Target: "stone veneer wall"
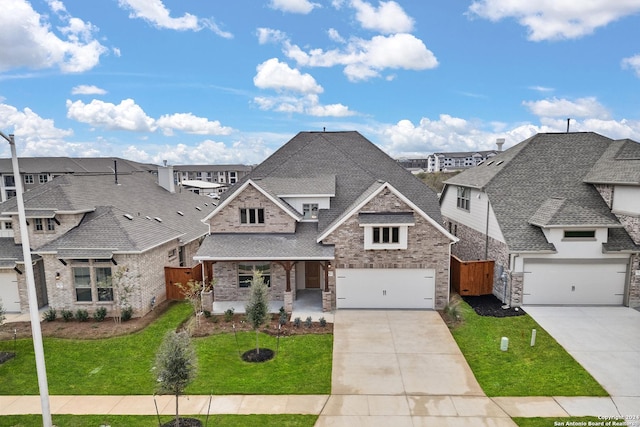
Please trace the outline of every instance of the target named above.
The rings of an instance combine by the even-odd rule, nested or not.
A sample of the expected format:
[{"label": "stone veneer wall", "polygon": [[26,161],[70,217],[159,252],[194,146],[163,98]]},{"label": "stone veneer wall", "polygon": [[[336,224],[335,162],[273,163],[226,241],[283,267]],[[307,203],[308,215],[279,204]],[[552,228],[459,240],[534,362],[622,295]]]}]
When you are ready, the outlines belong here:
[{"label": "stone veneer wall", "polygon": [[[260,192],[250,185],[249,185],[226,206],[214,216],[210,220],[211,229],[213,233],[227,233],[232,232],[255,233],[271,233],[275,232],[286,233],[295,233],[296,220],[290,216],[274,203]],[[240,208],[264,208],[265,218],[265,224],[253,224],[249,225],[240,223]]]},{"label": "stone veneer wall", "polygon": [[[358,215],[356,212],[326,238],[322,243],[335,245],[335,260],[332,267],[339,268],[413,268],[436,269],[434,305],[436,309],[443,309],[448,303],[449,290],[450,240],[440,231],[420,215],[414,212],[415,226],[409,227],[408,240],[408,246],[406,250],[364,250],[364,227],[359,226]],[[388,189],[385,189],[361,209],[362,212],[408,212],[413,210]],[[329,286],[332,293],[332,307],[335,307],[335,274],[329,277]]]},{"label": "stone veneer wall", "polygon": [[[177,256],[172,262],[168,258],[168,251],[177,246],[177,241],[172,241],[141,254],[115,255],[114,259],[119,265],[107,264],[101,264],[111,266],[113,276],[120,269],[126,269],[127,273],[122,277],[128,284],[133,285],[134,290],[130,297],[130,303],[134,310],[134,317],[143,316],[152,309],[151,302],[154,297],[156,305],[166,300],[166,291],[164,273],[164,266],[178,266]],[[76,302],[73,283],[72,268],[74,264],[70,259],[65,267],[54,255],[50,254],[43,257],[49,302],[49,306],[58,310],[65,309],[74,311],[80,308],[87,309],[91,314],[99,307],[106,307],[110,317],[114,308],[113,302]],[[60,273],[61,280],[56,281],[56,272]]]},{"label": "stone veneer wall", "polygon": [[[238,266],[239,262],[216,262],[213,266],[213,276],[217,280],[214,289],[214,299],[217,301],[247,301],[250,293],[250,288],[240,288],[238,284]],[[286,288],[286,273],[283,267],[277,263],[271,262],[271,285],[269,289],[269,300],[276,301],[284,300],[284,295]],[[295,292],[295,265],[291,270],[291,284],[292,292]]]}]

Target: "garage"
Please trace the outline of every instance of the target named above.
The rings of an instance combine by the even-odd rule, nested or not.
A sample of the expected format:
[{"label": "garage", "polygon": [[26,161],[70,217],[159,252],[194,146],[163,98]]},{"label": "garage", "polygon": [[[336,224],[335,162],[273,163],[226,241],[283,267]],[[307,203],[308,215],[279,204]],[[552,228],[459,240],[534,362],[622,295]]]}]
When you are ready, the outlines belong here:
[{"label": "garage", "polygon": [[524,261],[523,304],[536,305],[623,305],[627,265],[626,260],[616,259],[608,262],[580,260]]},{"label": "garage", "polygon": [[0,273],[0,299],[6,312],[20,312],[20,300],[17,281],[15,271],[10,273]]},{"label": "garage", "polygon": [[435,270],[431,269],[336,269],[336,304],[338,309],[350,308],[415,309],[430,309],[434,308],[435,284]]}]

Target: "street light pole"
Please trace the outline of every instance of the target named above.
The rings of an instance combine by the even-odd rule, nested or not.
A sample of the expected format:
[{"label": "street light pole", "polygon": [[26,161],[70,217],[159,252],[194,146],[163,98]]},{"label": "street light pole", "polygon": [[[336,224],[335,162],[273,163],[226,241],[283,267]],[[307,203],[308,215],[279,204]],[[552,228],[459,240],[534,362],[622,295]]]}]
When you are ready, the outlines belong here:
[{"label": "street light pole", "polygon": [[41,403],[43,427],[52,427],[52,420],[49,401],[49,396],[43,344],[33,268],[23,197],[23,191],[14,138],[13,133],[8,136],[0,131],[0,135],[9,142],[11,149],[13,171],[16,189],[16,193],[20,231],[23,252],[23,256],[28,293],[28,298],[32,333]]}]

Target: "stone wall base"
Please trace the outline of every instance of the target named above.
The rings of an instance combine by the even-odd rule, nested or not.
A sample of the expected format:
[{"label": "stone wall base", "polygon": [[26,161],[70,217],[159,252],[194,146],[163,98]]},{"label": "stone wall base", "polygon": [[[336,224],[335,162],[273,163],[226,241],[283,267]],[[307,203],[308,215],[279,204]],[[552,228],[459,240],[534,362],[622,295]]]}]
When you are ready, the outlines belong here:
[{"label": "stone wall base", "polygon": [[293,299],[294,297],[292,292],[290,291],[285,291],[284,294],[284,308],[286,313],[291,314],[293,310]]},{"label": "stone wall base", "polygon": [[322,294],[322,304],[323,312],[333,311],[332,310],[332,293],[323,291]]}]

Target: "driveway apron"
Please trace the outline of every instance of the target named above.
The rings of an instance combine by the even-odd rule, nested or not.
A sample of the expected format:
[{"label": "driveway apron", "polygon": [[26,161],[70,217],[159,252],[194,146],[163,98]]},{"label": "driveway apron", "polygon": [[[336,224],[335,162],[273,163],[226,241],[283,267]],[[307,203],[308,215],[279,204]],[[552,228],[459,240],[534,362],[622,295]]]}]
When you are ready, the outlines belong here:
[{"label": "driveway apron", "polygon": [[639,415],[640,401],[640,312],[626,307],[566,307],[528,306],[524,310],[579,362],[605,389],[612,397],[622,414]]},{"label": "driveway apron", "polygon": [[337,310],[335,314],[332,383],[332,392],[315,426],[419,426],[423,425],[460,426],[515,426],[506,413],[484,394],[446,325],[436,311]]}]

